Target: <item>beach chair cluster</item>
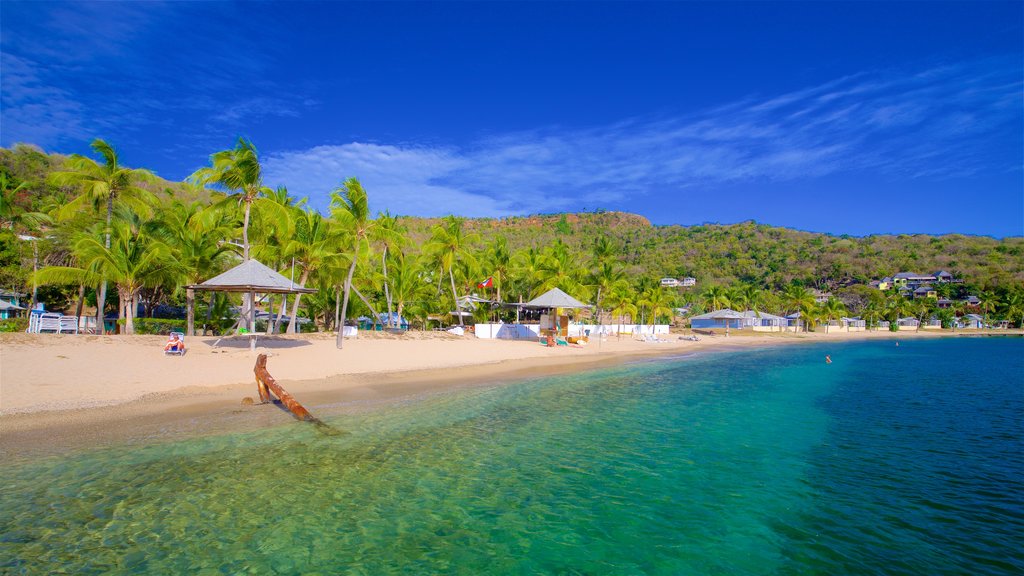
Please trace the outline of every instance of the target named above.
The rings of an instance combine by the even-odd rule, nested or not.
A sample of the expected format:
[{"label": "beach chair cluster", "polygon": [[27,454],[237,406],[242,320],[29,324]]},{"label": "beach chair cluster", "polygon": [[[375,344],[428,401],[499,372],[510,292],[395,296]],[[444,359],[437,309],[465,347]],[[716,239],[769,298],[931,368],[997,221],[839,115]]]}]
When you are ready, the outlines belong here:
[{"label": "beach chair cluster", "polygon": [[43,313],[41,314],[31,314],[29,320],[29,326],[26,331],[28,333],[68,333],[79,334],[79,317],[75,316],[69,316],[57,313]]}]

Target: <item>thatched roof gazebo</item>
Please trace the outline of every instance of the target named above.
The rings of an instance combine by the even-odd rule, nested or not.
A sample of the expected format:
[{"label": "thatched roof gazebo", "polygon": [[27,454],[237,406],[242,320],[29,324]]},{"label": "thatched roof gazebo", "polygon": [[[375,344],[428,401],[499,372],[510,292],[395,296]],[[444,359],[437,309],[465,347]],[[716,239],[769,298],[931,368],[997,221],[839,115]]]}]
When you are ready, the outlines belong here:
[{"label": "thatched roof gazebo", "polygon": [[[244,293],[250,294],[248,307],[243,309],[243,314],[247,315],[250,329],[255,327],[255,293],[294,294],[313,293],[317,290],[307,288],[289,279],[254,259],[250,259],[213,278],[199,284],[187,286],[188,296],[188,319],[187,334],[192,335],[194,331],[194,303],[193,290]],[[256,341],[252,341],[253,348]]]}]

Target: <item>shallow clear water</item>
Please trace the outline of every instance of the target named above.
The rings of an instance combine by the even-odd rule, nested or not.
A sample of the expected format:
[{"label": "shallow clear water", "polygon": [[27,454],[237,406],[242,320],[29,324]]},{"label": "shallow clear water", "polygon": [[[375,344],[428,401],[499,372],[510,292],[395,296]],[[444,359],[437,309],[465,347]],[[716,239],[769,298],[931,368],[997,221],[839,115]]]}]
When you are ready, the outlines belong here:
[{"label": "shallow clear water", "polygon": [[330,423],[350,433],[332,438],[298,423],[276,429],[142,447],[115,447],[73,456],[6,464],[0,474],[0,573],[136,574],[390,574],[1007,574],[1024,572],[1024,339],[960,339],[780,348],[629,365],[610,370],[444,394],[371,413],[337,418]]}]

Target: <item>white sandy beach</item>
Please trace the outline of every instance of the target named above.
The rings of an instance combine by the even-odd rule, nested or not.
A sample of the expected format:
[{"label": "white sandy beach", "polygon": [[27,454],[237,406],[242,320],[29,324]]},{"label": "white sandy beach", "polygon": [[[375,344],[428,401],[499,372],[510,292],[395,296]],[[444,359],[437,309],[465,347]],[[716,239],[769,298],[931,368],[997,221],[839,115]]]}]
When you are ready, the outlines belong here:
[{"label": "white sandy beach", "polygon": [[[163,355],[163,336],[109,336],[0,334],[0,427],[5,435],[0,447],[35,441],[54,434],[78,441],[89,435],[114,434],[116,428],[131,428],[186,416],[195,421],[239,412],[243,397],[257,397],[253,368],[256,359],[244,339],[225,340],[215,349],[216,338],[189,338],[189,352],[183,357]],[[370,334],[346,341],[343,350],[338,350],[331,335],[307,335],[261,339],[257,352],[269,354],[268,371],[316,415],[316,406],[380,399],[529,376],[571,371],[648,355],[675,355],[735,348],[876,338],[901,339],[946,335],[923,331],[919,333],[844,332],[772,335],[756,334],[704,337],[696,343],[671,335],[667,342],[653,343],[613,337],[581,347],[545,347],[530,341],[487,340],[436,333],[412,332],[400,336]],[[288,414],[271,410],[261,423],[288,422]]]}]

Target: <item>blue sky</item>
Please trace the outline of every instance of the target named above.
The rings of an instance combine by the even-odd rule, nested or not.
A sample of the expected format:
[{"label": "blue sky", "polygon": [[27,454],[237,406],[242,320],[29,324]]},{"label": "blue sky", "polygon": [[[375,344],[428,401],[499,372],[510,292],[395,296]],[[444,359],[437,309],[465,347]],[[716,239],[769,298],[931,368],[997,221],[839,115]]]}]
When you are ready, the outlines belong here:
[{"label": "blue sky", "polygon": [[375,209],[399,214],[493,216],[602,209],[638,212],[657,224],[755,221],[837,234],[957,232],[1000,236],[1024,234],[1024,2],[484,3],[414,3],[16,2],[0,2],[0,145],[29,142],[56,153],[89,153],[88,144],[96,136],[115,144],[127,165],[151,168],[166,179],[181,180],[242,135],[252,139],[264,158],[267,184],[283,184],[323,208],[332,189],[349,176],[361,178]]}]

